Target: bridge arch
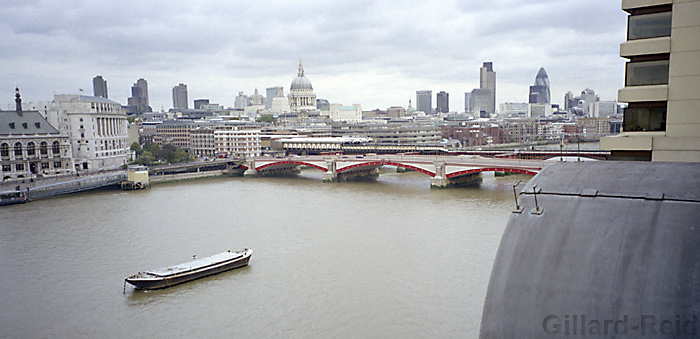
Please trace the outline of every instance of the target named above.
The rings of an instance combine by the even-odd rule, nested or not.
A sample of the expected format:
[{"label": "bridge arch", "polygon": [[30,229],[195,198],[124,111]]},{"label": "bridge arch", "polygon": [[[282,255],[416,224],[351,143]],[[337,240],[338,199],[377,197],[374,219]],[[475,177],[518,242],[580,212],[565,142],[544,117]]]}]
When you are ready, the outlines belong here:
[{"label": "bridge arch", "polygon": [[401,167],[407,169],[413,170],[427,175],[431,177],[435,177],[436,173],[415,166],[392,161],[385,161],[385,165]]},{"label": "bridge arch", "polygon": [[321,170],[325,172],[329,170],[328,169],[323,167],[316,164],[311,163],[307,162],[290,160],[283,160],[285,161],[280,161],[268,163],[257,167],[255,168],[256,172],[269,167],[272,167],[284,165],[294,165],[307,166]]},{"label": "bridge arch", "polygon": [[492,167],[485,167],[483,168],[477,168],[460,171],[455,172],[447,174],[446,176],[448,179],[457,177],[476,173],[487,172],[508,172],[513,173],[533,175],[533,176],[538,173],[535,171],[524,169],[514,168]]}]

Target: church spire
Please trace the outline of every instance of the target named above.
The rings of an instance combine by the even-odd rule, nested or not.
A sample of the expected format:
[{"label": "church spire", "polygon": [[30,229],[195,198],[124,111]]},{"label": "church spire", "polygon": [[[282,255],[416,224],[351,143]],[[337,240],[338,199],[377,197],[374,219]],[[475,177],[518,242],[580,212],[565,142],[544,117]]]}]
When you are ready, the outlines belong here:
[{"label": "church spire", "polygon": [[23,112],[22,111],[21,98],[18,87],[16,87],[16,95],[15,93],[16,100],[15,98],[16,106],[16,110],[17,114],[21,116]]},{"label": "church spire", "polygon": [[298,77],[300,77],[304,76],[304,70],[302,65],[302,61],[300,57],[299,69],[298,73]]}]

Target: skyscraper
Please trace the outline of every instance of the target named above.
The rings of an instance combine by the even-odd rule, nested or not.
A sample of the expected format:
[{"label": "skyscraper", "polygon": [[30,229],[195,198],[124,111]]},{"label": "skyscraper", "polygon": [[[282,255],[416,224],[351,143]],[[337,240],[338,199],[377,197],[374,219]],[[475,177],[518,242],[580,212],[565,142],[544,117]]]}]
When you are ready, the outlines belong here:
[{"label": "skyscraper", "polygon": [[436,112],[439,113],[448,113],[449,111],[449,93],[447,93],[443,91],[442,91],[438,93],[437,92],[436,105],[437,105]]},{"label": "skyscraper", "polygon": [[173,87],[172,94],[173,92],[173,108],[178,109],[188,109],[188,93],[186,84],[181,83],[177,86]]},{"label": "skyscraper", "polygon": [[418,111],[422,111],[426,114],[432,114],[432,90],[421,90],[416,92],[416,108]]},{"label": "skyscraper", "polygon": [[278,91],[282,90],[283,92],[283,87],[281,86],[273,86],[275,87],[270,87],[266,89],[266,99],[267,97],[266,105],[267,109],[271,109],[272,105],[273,97],[274,99],[277,95]]},{"label": "skyscraper", "polygon": [[480,69],[480,89],[490,91],[490,96],[487,103],[486,111],[489,115],[495,113],[496,83],[496,73],[493,69],[493,62],[484,62],[482,67]]},{"label": "skyscraper", "polygon": [[529,103],[534,103],[547,104],[551,103],[550,85],[548,76],[544,68],[540,68],[536,76],[535,81],[533,86],[530,86],[529,97]]},{"label": "skyscraper", "polygon": [[472,112],[472,93],[470,92],[465,92],[464,107],[465,112],[468,112],[466,113]]},{"label": "skyscraper", "polygon": [[108,98],[107,82],[103,79],[101,75],[99,75],[93,78],[93,89],[94,95],[95,97],[99,97]]},{"label": "skyscraper", "polygon": [[149,105],[148,92],[148,85],[146,79],[140,78],[131,88],[132,96],[128,100],[128,114],[141,114],[145,112],[153,112]]}]

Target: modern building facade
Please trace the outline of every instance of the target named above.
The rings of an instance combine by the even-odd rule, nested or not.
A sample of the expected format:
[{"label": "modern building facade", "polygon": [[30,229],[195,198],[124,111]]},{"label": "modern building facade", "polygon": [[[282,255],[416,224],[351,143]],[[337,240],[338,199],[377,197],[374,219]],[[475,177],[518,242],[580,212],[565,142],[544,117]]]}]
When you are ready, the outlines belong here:
[{"label": "modern building facade", "polygon": [[416,92],[416,110],[424,112],[426,114],[432,114],[432,90],[421,90]]},{"label": "modern building facade", "polygon": [[538,104],[551,104],[551,99],[550,84],[548,76],[544,68],[540,68],[536,76],[535,81],[533,86],[530,86],[529,95],[529,103]]},{"label": "modern building facade", "polygon": [[642,160],[700,162],[700,66],[700,0],[622,0],[622,9],[629,14],[628,20],[627,41],[620,45],[620,55],[628,60],[626,66],[625,87],[618,92],[618,101],[629,104],[624,111],[622,131],[620,135],[601,139],[601,149],[609,150],[616,158]]},{"label": "modern building facade", "polygon": [[486,112],[490,115],[495,113],[496,101],[496,73],[493,69],[493,62],[484,62],[482,67],[480,69],[480,89],[488,91],[490,96],[487,103]]},{"label": "modern building facade", "polygon": [[128,109],[127,113],[132,114],[141,114],[147,112],[152,112],[152,109],[149,104],[148,89],[148,84],[146,80],[141,77],[131,88],[132,96],[128,100]]},{"label": "modern building facade", "polygon": [[443,91],[437,93],[436,102],[436,112],[439,113],[448,113],[449,111],[449,93],[447,93]]},{"label": "modern building facade", "polygon": [[266,105],[267,109],[271,109],[272,108],[272,104],[273,98],[274,98],[279,94],[277,93],[281,91],[283,92],[284,91],[284,87],[280,86],[276,86],[272,87],[266,88],[266,99],[267,97]]},{"label": "modern building facade", "polygon": [[93,78],[93,89],[94,95],[95,97],[99,97],[108,98],[108,94],[107,83],[103,78],[101,75],[99,75]]},{"label": "modern building facade", "polygon": [[366,137],[371,138],[374,142],[392,144],[434,144],[438,143],[442,140],[440,127],[415,123],[409,124],[403,124],[387,123],[383,124],[377,123],[361,123],[357,124],[337,123],[333,122],[331,126],[331,137]]},{"label": "modern building facade", "polygon": [[181,83],[172,89],[173,103],[173,108],[178,109],[188,109],[188,93],[186,84]]},{"label": "modern building facade", "polygon": [[313,91],[313,87],[309,79],[305,75],[302,63],[300,58],[297,77],[292,82],[290,88],[290,93],[288,97],[291,110],[296,112],[303,111],[311,111],[316,110],[316,95]]}]

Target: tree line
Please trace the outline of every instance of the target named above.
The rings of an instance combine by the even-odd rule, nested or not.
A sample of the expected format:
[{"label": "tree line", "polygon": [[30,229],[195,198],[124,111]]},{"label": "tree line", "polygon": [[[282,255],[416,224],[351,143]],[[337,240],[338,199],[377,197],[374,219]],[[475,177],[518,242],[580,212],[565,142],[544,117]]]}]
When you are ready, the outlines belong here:
[{"label": "tree line", "polygon": [[162,148],[157,144],[152,142],[147,143],[142,147],[139,143],[135,142],[131,146],[131,150],[135,152],[136,154],[135,164],[146,165],[146,166],[150,165],[166,163],[177,163],[190,160],[190,156],[185,150],[170,143],[165,144]]}]

